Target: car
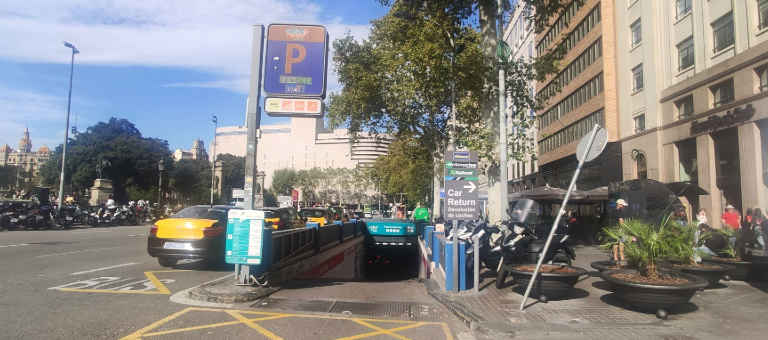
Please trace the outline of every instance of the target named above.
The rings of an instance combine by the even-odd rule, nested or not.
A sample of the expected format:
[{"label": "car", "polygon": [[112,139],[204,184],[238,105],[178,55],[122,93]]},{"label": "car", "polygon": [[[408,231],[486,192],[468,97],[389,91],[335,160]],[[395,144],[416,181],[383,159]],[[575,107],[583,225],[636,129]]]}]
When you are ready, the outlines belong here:
[{"label": "car", "polygon": [[296,211],[291,207],[272,208],[266,207],[264,208],[256,208],[257,210],[261,210],[265,212],[265,222],[270,222],[274,230],[285,230],[306,227],[306,220],[300,217]]},{"label": "car", "polygon": [[349,218],[345,213],[343,208],[339,206],[335,206],[337,207],[330,207],[329,210],[330,210],[333,217],[333,221],[340,221],[345,222],[343,223],[349,222]]},{"label": "car", "polygon": [[160,265],[164,267],[173,267],[180,259],[198,259],[216,261],[222,261],[225,256],[227,217],[230,210],[242,208],[222,205],[199,205],[186,208],[165,219],[158,220],[151,228],[148,236],[147,251],[150,256],[157,258]]},{"label": "car", "polygon": [[328,225],[332,223],[332,216],[330,211],[324,208],[318,208],[304,208],[299,212],[302,218],[306,219],[307,222],[314,222],[319,224],[319,226]]},{"label": "car", "polygon": [[[366,218],[366,213],[365,213],[362,211],[354,211],[353,216],[354,219],[361,219]],[[370,215],[370,213],[367,214]],[[370,218],[369,216],[368,218]]]}]

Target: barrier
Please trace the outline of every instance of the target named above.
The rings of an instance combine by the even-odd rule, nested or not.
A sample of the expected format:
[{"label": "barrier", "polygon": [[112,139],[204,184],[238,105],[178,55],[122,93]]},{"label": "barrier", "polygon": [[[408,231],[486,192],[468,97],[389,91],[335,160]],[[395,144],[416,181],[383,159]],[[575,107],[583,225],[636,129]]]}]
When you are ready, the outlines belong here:
[{"label": "barrier", "polygon": [[[446,291],[452,291],[454,286],[453,277],[454,264],[453,263],[453,241],[445,238],[440,238],[440,265],[445,275]],[[459,273],[458,277],[459,281],[459,291],[466,291],[471,284],[468,284],[469,280],[467,278],[466,256],[463,256],[466,252],[467,243],[463,242],[459,242],[459,261],[458,265]]]},{"label": "barrier", "polygon": [[345,223],[341,225],[341,242],[343,242],[350,239],[355,237],[355,229],[356,225],[352,223]]},{"label": "barrier", "polygon": [[316,252],[320,252],[337,245],[341,243],[341,225],[337,224],[333,224],[327,225],[317,228],[317,233]]},{"label": "barrier", "polygon": [[271,261],[273,267],[277,266],[281,263],[288,259],[295,260],[311,255],[315,252],[315,237],[316,229],[310,228],[297,229],[274,232],[272,234],[272,257]]}]

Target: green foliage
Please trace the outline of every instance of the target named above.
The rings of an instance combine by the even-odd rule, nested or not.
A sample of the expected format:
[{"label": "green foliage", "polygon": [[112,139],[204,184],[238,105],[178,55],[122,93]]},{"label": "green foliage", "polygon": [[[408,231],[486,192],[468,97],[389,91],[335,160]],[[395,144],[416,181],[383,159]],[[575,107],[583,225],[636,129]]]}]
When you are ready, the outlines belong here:
[{"label": "green foliage", "polygon": [[603,234],[604,242],[601,248],[610,249],[623,237],[625,246],[624,251],[629,266],[638,269],[646,276],[650,278],[658,278],[658,259],[663,258],[677,259],[684,254],[688,257],[692,257],[692,238],[688,237],[683,227],[667,218],[662,221],[660,226],[656,227],[651,223],[638,219],[627,219],[621,224],[611,226],[605,229]]},{"label": "green foliage", "polygon": [[297,174],[296,170],[292,168],[276,169],[273,174],[271,183],[270,188],[275,196],[286,195],[291,195],[292,190],[296,184]]},{"label": "green foliage", "polygon": [[[111,180],[115,191],[115,196],[118,202],[127,200],[126,193],[128,180],[132,179],[131,185],[140,188],[149,188],[157,185],[159,178],[158,162],[163,159],[167,170],[172,170],[173,163],[167,141],[154,138],[143,137],[134,124],[125,119],[110,118],[108,122],[100,122],[90,127],[85,131],[68,140],[66,164],[66,175],[65,182],[75,191],[84,193],[91,187],[97,177],[96,166],[100,157],[110,162],[111,166],[106,167],[103,171],[104,177]],[[60,145],[55,148],[48,162],[44,164],[41,170],[42,184],[54,188],[58,187],[61,160],[62,146]]]},{"label": "green foliage", "polygon": [[[0,188],[6,188],[10,189],[12,188],[20,190],[25,189],[31,189],[37,181],[35,181],[34,171],[25,171],[22,166],[21,171],[17,166],[9,165],[4,166],[0,166]],[[17,180],[17,175],[19,179],[19,188],[15,188]]]},{"label": "green foliage", "polygon": [[175,162],[171,177],[171,186],[178,195],[182,198],[190,201],[195,204],[203,204],[210,203],[211,173],[212,168],[211,163],[203,159],[183,159]]},{"label": "green foliage", "polygon": [[216,160],[223,162],[222,167],[222,179],[221,187],[223,192],[230,192],[234,188],[244,188],[245,168],[245,157],[241,156],[236,156],[229,154],[218,154]]},{"label": "green foliage", "polygon": [[276,196],[272,191],[273,190],[263,190],[263,195],[264,193],[263,200],[263,206],[266,207],[274,207],[278,206]]},{"label": "green foliage", "polygon": [[405,193],[409,202],[423,202],[425,197],[429,195],[433,173],[432,158],[428,150],[416,140],[412,138],[401,138],[390,145],[387,154],[378,158],[374,164],[369,175],[373,182],[380,182],[382,192],[388,194]]},{"label": "green foliage", "polygon": [[747,249],[747,244],[751,241],[755,241],[755,233],[744,233],[739,229],[733,228],[724,224],[722,228],[714,231],[724,236],[729,241],[735,239],[735,243],[729,242],[727,246],[722,251],[738,261],[742,261],[742,257],[751,255],[752,251]]}]

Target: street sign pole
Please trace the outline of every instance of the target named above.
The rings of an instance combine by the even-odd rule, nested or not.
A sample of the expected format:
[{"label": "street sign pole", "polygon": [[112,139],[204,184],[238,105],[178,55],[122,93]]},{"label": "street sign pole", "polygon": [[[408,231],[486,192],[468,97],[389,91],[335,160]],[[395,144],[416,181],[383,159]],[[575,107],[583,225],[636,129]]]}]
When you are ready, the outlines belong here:
[{"label": "street sign pole", "polygon": [[[259,187],[254,191],[254,184],[257,177],[257,158],[256,160],[258,139],[257,135],[260,128],[260,110],[259,103],[261,87],[263,46],[264,36],[264,26],[261,24],[254,24],[253,29],[252,55],[249,97],[247,108],[247,141],[244,190],[244,209],[249,210],[253,210],[257,206],[261,206],[263,202],[261,193],[263,189]],[[236,284],[243,285],[249,285],[251,278],[249,266],[236,264],[235,272],[236,274]]]},{"label": "street sign pole", "polygon": [[452,220],[453,229],[453,235],[451,240],[453,245],[453,273],[452,277],[453,281],[453,292],[459,292],[459,251],[458,228],[459,220],[473,220],[479,218],[478,204],[479,196],[477,179],[477,152],[465,151],[450,151],[446,153],[444,215],[447,220]]},{"label": "street sign pole", "polygon": [[[592,130],[588,139],[582,140],[577,151],[577,156],[579,162],[554,222],[546,242],[543,248],[540,252],[539,258],[531,279],[527,287],[522,301],[519,310],[523,310],[528,297],[536,280],[545,257],[560,220],[579,175],[583,165],[586,161],[590,161],[595,158],[604,150],[607,140],[607,131],[601,128],[597,123]],[[594,143],[600,131],[601,140],[597,143]],[[595,147],[593,150],[593,144]]]}]

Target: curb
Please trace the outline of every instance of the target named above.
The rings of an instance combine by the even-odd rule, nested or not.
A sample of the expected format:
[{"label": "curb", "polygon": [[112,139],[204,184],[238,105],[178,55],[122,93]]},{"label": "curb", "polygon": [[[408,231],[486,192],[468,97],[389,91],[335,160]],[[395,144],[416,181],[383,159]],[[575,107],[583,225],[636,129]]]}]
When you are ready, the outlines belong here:
[{"label": "curb", "polygon": [[205,289],[222,283],[205,284],[197,287],[188,292],[187,297],[192,300],[212,303],[233,304],[253,301],[262,299],[267,297],[282,289],[282,287],[271,287],[267,288],[263,287],[257,287],[245,286],[241,288],[237,288],[236,291],[223,293],[212,292]]}]

